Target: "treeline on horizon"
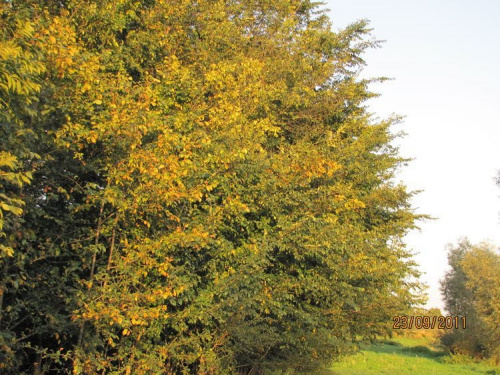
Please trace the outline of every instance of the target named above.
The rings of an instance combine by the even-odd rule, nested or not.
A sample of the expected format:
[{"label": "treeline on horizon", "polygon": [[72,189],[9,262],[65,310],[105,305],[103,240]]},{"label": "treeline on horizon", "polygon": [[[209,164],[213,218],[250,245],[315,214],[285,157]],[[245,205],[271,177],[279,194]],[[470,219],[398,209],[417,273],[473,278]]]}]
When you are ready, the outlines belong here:
[{"label": "treeline on horizon", "polygon": [[402,240],[418,219],[409,202],[412,193],[392,178],[405,161],[391,144],[394,137],[389,128],[400,119],[379,120],[366,111],[364,102],[375,95],[368,90],[369,80],[358,79],[364,50],[377,47],[364,20],[337,32],[316,3],[308,0],[185,1],[181,0],[23,1],[0,0],[0,372],[7,374],[50,373],[101,374],[198,374],[311,372],[384,332],[388,321],[420,300],[416,268]]}]

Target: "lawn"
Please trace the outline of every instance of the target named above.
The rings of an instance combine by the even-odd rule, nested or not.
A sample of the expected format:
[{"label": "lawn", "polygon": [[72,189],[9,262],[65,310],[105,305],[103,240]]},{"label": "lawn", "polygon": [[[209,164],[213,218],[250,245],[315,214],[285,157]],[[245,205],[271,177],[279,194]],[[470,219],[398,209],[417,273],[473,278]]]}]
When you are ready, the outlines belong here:
[{"label": "lawn", "polygon": [[483,374],[500,375],[500,368],[488,364],[462,360],[458,357],[453,358],[432,346],[429,338],[417,338],[413,339],[401,337],[389,340],[382,340],[365,348],[358,354],[345,358],[342,362],[334,364],[331,369],[331,375],[364,375],[377,374],[400,375],[466,375]]}]

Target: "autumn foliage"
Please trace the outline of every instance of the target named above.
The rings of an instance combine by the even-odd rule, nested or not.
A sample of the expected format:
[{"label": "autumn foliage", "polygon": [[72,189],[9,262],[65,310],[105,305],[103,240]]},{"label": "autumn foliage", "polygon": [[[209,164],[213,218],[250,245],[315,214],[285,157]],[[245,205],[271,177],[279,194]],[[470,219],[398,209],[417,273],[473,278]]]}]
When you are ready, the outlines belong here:
[{"label": "autumn foliage", "polygon": [[0,10],[0,205],[1,235],[0,370],[9,374],[56,371],[80,374],[108,373],[123,374],[195,374],[311,372],[380,332],[388,319],[413,302],[411,277],[416,272],[401,239],[417,218],[409,205],[410,192],[393,181],[394,171],[403,161],[391,144],[390,126],[399,119],[376,120],[364,107],[370,81],[357,78],[364,50],[378,45],[369,39],[366,22],[357,22],[336,33],[325,13],[309,0],[187,1],[179,0],[1,1]]},{"label": "autumn foliage", "polygon": [[448,246],[448,259],[450,268],[441,283],[441,287],[446,308],[450,315],[467,317],[467,330],[456,329],[445,333],[441,338],[442,345],[455,354],[477,357],[489,357],[498,364],[500,360],[500,255],[493,245],[487,242],[473,244],[466,238],[462,238],[457,244]]}]

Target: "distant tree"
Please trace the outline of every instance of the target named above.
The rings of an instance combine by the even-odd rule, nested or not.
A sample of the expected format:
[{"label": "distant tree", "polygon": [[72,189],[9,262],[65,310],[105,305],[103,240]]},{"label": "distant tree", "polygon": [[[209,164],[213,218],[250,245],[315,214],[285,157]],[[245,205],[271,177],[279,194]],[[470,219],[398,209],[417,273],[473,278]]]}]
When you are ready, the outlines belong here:
[{"label": "distant tree", "polygon": [[443,294],[445,304],[445,308],[449,313],[454,315],[469,312],[474,310],[472,293],[467,289],[466,284],[467,279],[464,271],[462,267],[462,262],[465,256],[474,246],[465,238],[460,240],[456,246],[448,245],[448,261],[450,269],[446,274],[444,279],[441,283],[441,290]]},{"label": "distant tree", "polygon": [[442,343],[451,350],[477,356],[498,356],[499,343],[500,279],[500,256],[489,243],[472,244],[466,239],[461,239],[455,247],[450,245],[448,259],[451,268],[446,274],[441,284],[442,291],[445,303],[445,308],[450,316],[465,316],[467,329],[455,329],[442,336]]},{"label": "distant tree", "polygon": [[474,298],[474,306],[484,326],[484,343],[487,355],[500,359],[500,253],[492,246],[488,244],[482,244],[466,254],[462,262],[462,266],[467,279],[466,286],[470,291]]}]

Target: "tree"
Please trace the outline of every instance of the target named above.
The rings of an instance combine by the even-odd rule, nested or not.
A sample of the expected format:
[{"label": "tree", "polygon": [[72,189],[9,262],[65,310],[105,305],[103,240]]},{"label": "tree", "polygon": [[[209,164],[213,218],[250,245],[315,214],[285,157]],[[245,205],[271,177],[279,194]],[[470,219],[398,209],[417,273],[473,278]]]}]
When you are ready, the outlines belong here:
[{"label": "tree", "polygon": [[24,12],[35,20],[32,41],[37,47],[45,70],[30,127],[42,135],[35,147],[42,161],[34,166],[33,179],[24,196],[25,214],[21,229],[24,241],[15,250],[24,257],[30,287],[6,293],[10,306],[17,306],[9,324],[11,337],[24,346],[8,346],[15,361],[7,365],[10,372],[71,369],[74,373],[219,373],[279,371],[309,372],[380,333],[388,319],[415,302],[414,283],[407,281],[417,273],[402,240],[417,218],[409,203],[412,193],[393,182],[394,172],[404,161],[390,143],[394,137],[389,130],[398,118],[376,122],[362,103],[374,95],[368,91],[369,80],[358,80],[363,51],[378,44],[365,40],[369,32],[366,21],[355,23],[338,33],[332,31],[329,19],[311,1],[118,1],[37,1],[4,2],[5,9],[15,17]]},{"label": "tree", "polygon": [[498,322],[498,309],[500,305],[498,298],[498,288],[500,265],[500,256],[491,244],[483,243],[476,245],[471,244],[467,239],[462,239],[456,247],[449,247],[449,263],[451,267],[442,282],[442,289],[444,297],[446,310],[453,316],[466,316],[467,329],[457,329],[442,336],[442,342],[453,351],[462,352],[470,355],[489,356],[498,356],[499,339]]},{"label": "tree", "polygon": [[483,244],[473,251],[466,254],[463,261],[463,268],[467,278],[467,286],[474,297],[476,311],[480,317],[485,327],[485,335],[483,338],[487,355],[500,360],[500,253],[490,244]]},{"label": "tree", "polygon": [[33,40],[34,27],[24,12],[12,12],[8,3],[1,1],[0,6],[0,17],[2,21],[0,29],[0,203],[0,345],[0,369],[7,367],[15,367],[19,359],[13,354],[25,345],[13,333],[13,326],[21,319],[19,305],[13,302],[9,297],[25,287],[28,282],[25,269],[27,253],[18,250],[27,234],[22,231],[26,202],[25,190],[32,180],[33,166],[40,157],[34,147],[37,137],[35,130],[31,125],[40,88],[41,75],[45,68],[40,60],[39,51]]}]

